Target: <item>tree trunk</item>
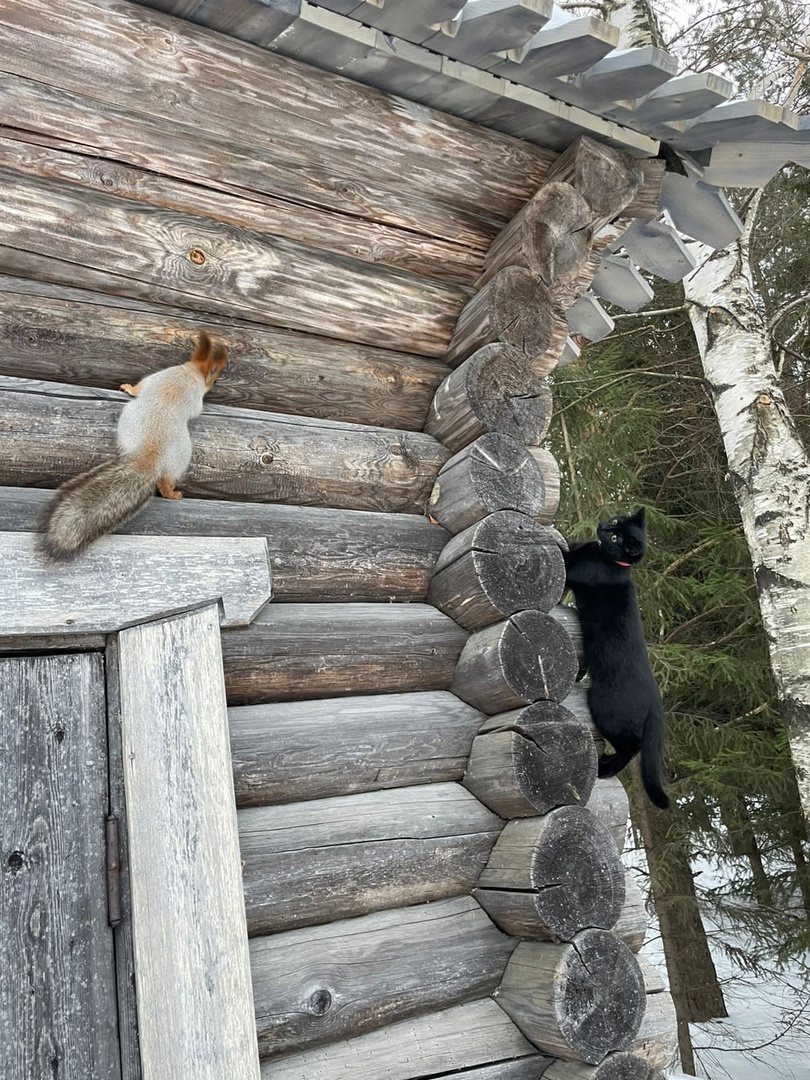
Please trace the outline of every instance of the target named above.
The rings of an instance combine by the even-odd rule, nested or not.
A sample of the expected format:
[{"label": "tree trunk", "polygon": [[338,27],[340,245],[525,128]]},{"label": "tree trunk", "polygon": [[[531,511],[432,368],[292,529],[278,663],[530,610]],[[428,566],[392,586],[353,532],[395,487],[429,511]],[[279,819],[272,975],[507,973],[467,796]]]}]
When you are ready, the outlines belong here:
[{"label": "tree trunk", "polygon": [[652,895],[660,927],[671,991],[678,1019],[679,1043],[682,1066],[688,1074],[692,1058],[688,1024],[727,1016],[723,995],[710,952],[696,897],[694,881],[687,854],[670,824],[670,816],[650,806],[641,788],[636,765],[627,771],[633,821],[641,833],[649,867]]},{"label": "tree trunk", "polygon": [[744,236],[728,250],[713,253],[701,246],[698,268],[685,280],[685,296],[727,454],[729,469],[755,571],[760,606],[782,711],[787,727],[805,815],[810,818],[810,671],[805,660],[810,643],[810,461],[789,413],[772,359],[762,303],[754,289],[749,254],[751,212]]}]

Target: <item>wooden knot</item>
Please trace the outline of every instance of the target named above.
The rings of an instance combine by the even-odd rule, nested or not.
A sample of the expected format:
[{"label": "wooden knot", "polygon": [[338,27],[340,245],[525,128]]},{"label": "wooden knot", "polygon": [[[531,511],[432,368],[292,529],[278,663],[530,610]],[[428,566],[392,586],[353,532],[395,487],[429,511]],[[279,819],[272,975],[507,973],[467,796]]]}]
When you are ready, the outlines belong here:
[{"label": "wooden knot", "polygon": [[271,453],[265,453],[261,455],[260,460],[263,465],[268,465],[273,463],[274,459],[274,455]]},{"label": "wooden knot", "polygon": [[196,265],[203,265],[206,260],[206,256],[204,252],[199,249],[193,248],[188,253],[188,257],[190,261]]},{"label": "wooden knot", "polygon": [[8,867],[12,874],[18,873],[24,867],[24,855],[22,851],[16,850],[12,851],[7,860]]},{"label": "wooden knot", "polygon": [[329,1011],[332,1005],[332,995],[327,989],[320,989],[312,993],[308,1001],[308,1009],[314,1015],[322,1016]]}]

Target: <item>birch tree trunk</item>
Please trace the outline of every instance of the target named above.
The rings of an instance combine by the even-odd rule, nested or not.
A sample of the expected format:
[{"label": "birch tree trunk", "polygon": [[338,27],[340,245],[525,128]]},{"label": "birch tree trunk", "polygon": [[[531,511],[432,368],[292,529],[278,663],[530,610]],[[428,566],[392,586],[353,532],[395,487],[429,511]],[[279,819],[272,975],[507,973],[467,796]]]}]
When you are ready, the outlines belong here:
[{"label": "birch tree trunk", "polygon": [[753,203],[745,235],[730,249],[714,252],[700,245],[698,268],[684,281],[685,297],[725,446],[729,470],[755,572],[759,601],[782,711],[787,726],[804,814],[810,821],[810,459],[798,435],[781,390],[770,347],[763,305],[754,288],[749,255],[750,231],[755,210]]}]

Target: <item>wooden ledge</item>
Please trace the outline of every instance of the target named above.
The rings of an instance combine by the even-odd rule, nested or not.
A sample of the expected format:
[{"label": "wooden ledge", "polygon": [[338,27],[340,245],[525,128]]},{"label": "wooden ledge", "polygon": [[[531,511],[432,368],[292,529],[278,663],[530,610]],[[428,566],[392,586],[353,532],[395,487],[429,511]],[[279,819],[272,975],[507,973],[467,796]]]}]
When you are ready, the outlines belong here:
[{"label": "wooden ledge", "polygon": [[86,553],[67,563],[50,561],[41,553],[39,533],[0,532],[0,560],[3,566],[4,585],[0,597],[0,619],[3,629],[0,646],[15,645],[18,638],[62,636],[72,638],[111,633],[136,623],[188,610],[218,600],[222,628],[248,626],[272,595],[271,578],[266,538],[249,538],[106,536],[94,544]]}]

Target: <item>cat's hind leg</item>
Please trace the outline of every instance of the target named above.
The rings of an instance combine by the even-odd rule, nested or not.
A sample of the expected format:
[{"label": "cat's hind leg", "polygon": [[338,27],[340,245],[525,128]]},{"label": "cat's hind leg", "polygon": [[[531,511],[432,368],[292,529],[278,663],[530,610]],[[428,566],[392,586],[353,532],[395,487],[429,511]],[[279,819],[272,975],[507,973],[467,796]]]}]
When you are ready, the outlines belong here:
[{"label": "cat's hind leg", "polygon": [[598,778],[604,778],[611,777],[617,775],[632,759],[638,751],[637,747],[633,749],[629,749],[627,747],[617,749],[616,753],[603,755],[599,758],[598,765]]}]

